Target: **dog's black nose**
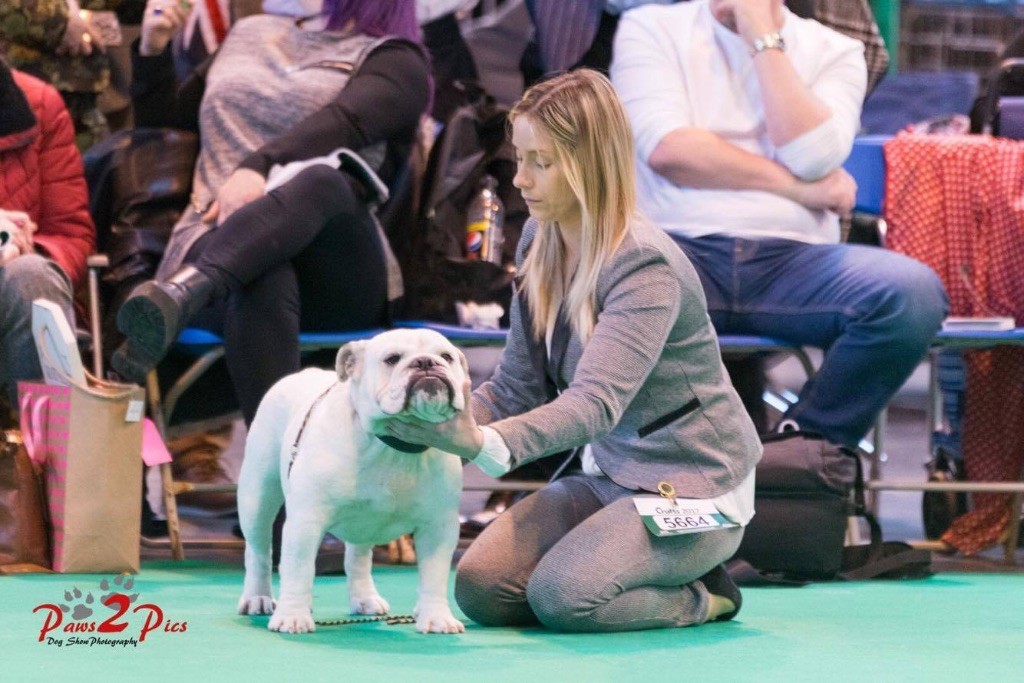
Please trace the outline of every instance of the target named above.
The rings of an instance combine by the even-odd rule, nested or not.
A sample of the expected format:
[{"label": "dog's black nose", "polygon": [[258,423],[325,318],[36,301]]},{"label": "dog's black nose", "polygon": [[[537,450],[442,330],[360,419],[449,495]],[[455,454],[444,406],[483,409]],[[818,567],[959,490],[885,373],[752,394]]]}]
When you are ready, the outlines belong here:
[{"label": "dog's black nose", "polygon": [[425,356],[415,359],[409,366],[415,368],[422,370],[429,370],[438,364],[431,358]]}]

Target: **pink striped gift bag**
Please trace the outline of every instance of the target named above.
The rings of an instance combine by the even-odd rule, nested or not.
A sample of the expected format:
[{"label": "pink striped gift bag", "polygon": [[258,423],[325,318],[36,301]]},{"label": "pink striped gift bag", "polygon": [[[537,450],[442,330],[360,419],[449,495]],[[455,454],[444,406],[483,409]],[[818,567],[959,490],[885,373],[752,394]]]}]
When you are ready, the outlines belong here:
[{"label": "pink striped gift bag", "polygon": [[51,542],[54,571],[68,573],[105,573],[138,572],[142,469],[141,455],[143,391],[141,387],[106,382],[88,376],[88,387],[75,384],[69,386],[23,382],[18,385],[22,438],[31,458],[43,467],[47,501],[51,522]]}]

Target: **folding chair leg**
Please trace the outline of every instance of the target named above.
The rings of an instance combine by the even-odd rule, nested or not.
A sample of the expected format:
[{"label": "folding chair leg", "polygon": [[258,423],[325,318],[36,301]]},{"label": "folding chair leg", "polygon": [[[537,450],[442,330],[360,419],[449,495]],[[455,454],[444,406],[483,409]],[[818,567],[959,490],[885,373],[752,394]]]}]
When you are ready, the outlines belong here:
[{"label": "folding chair leg", "polygon": [[[869,462],[868,481],[877,481],[881,479],[882,475],[881,471],[882,465],[886,458],[884,450],[884,434],[887,427],[887,408],[883,408],[877,416],[872,432],[872,452],[868,458]],[[867,498],[867,506],[870,512],[877,517],[879,513],[880,504],[878,491],[870,488],[865,491]]]},{"label": "folding chair leg", "polygon": [[1020,532],[1021,520],[1021,510],[1024,503],[1024,494],[1018,493],[1013,495],[1011,506],[1011,516],[1010,523],[1007,530],[1008,534],[1004,548],[1004,557],[1005,563],[1012,566],[1016,566],[1016,552],[1018,548],[1018,540]]},{"label": "folding chair leg", "polygon": [[[176,497],[177,491],[173,477],[170,463],[162,463],[160,467],[161,480],[169,540],[173,559],[178,560],[185,559],[183,546],[180,533],[180,519],[178,513]],[[147,374],[147,395],[149,402],[151,416],[161,437],[166,440],[166,424],[161,399],[157,372],[153,370]]]},{"label": "folding chair leg", "polygon": [[175,487],[170,463],[164,463],[160,465],[160,469],[169,539],[172,555],[172,559],[177,560],[185,559],[180,530],[180,520],[177,507]]},{"label": "folding chair leg", "polygon": [[93,374],[100,379],[104,377],[102,362],[102,343],[99,286],[99,270],[109,266],[109,259],[104,255],[93,255],[87,258],[88,274],[88,297],[92,339],[93,359]]}]

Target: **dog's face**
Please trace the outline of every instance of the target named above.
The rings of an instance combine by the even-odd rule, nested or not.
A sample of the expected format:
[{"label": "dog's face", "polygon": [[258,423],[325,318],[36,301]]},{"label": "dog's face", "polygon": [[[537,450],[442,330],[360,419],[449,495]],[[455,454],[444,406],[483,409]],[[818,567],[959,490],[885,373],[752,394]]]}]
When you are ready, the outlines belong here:
[{"label": "dog's face", "polygon": [[339,349],[336,366],[340,380],[356,384],[352,395],[356,410],[364,420],[406,413],[433,423],[446,421],[465,408],[463,385],[468,376],[468,365],[464,354],[439,333],[429,330],[402,330],[386,331],[369,340],[350,343]]}]

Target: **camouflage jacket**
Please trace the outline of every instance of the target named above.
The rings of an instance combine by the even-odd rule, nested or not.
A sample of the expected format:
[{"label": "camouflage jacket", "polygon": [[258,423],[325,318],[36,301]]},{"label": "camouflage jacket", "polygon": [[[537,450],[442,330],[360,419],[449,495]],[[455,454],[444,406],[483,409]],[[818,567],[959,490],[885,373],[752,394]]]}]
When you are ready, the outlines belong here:
[{"label": "camouflage jacket", "polygon": [[[87,57],[74,57],[54,53],[62,40],[67,24],[68,10],[65,0],[4,0],[0,5],[0,49],[11,66],[34,75],[52,84],[61,92],[86,93],[99,93],[110,84],[110,68],[108,57],[97,51]],[[111,10],[116,8],[123,0],[80,0],[81,9]]]}]

